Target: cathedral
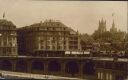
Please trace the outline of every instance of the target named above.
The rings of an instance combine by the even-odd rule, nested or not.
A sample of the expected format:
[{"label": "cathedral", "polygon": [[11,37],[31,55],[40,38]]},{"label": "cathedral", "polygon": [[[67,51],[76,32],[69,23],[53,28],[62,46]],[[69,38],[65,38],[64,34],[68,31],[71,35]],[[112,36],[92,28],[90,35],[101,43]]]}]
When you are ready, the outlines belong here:
[{"label": "cathedral", "polygon": [[[99,20],[99,26],[97,31],[101,34],[107,31],[106,26],[106,19],[105,21],[102,17],[102,20]],[[118,32],[117,28],[116,28],[114,20],[113,21],[112,26],[111,27],[109,31],[109,32],[114,33]],[[120,31],[120,30],[119,29],[119,31]]]},{"label": "cathedral", "polygon": [[109,31],[108,29],[107,31],[106,26],[106,19],[105,21],[102,17],[102,20],[99,20],[99,26],[97,30],[95,31],[93,35],[95,40],[106,42],[106,41],[109,42],[113,41],[116,42],[116,41],[119,42],[124,40],[125,36],[125,32],[124,32],[119,29],[118,31],[115,25],[114,19],[112,25]]}]

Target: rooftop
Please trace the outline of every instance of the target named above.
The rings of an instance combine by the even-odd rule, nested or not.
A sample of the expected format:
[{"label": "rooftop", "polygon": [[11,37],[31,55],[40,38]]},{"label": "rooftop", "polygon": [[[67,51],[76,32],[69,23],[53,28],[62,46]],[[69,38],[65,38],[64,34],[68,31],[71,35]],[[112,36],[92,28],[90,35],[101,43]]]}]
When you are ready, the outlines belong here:
[{"label": "rooftop", "polygon": [[5,19],[0,19],[0,26],[15,26],[12,22]]}]

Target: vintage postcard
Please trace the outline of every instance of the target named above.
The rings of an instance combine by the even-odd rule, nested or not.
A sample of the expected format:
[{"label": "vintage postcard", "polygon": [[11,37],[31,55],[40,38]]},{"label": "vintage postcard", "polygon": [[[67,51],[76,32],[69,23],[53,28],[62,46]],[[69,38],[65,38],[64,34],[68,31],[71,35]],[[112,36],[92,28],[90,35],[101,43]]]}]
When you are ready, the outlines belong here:
[{"label": "vintage postcard", "polygon": [[55,80],[56,79],[61,80],[65,79],[70,80],[128,80],[128,1],[100,1],[68,0],[11,0],[0,0],[0,79],[42,79],[46,80],[47,79]]}]

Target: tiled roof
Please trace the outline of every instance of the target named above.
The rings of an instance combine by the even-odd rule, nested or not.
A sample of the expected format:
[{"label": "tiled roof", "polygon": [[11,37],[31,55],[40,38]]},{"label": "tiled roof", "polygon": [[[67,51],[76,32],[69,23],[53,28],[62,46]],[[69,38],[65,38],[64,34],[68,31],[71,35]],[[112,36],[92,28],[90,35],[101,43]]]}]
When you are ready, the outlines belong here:
[{"label": "tiled roof", "polygon": [[59,21],[47,20],[46,21],[38,23],[32,24],[31,27],[67,27],[67,26],[63,24],[63,23]]}]

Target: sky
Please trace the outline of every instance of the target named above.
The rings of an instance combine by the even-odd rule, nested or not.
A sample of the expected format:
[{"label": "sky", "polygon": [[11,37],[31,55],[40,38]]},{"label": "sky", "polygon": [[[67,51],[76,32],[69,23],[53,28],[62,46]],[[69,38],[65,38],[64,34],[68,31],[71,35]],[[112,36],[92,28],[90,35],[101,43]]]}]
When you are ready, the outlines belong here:
[{"label": "sky", "polygon": [[[63,23],[69,27],[70,27],[75,30],[77,30],[81,33],[85,33],[92,34],[98,27],[99,20],[103,19],[106,20],[107,24],[107,29],[109,30],[112,25],[113,21],[114,20],[117,28],[122,30],[125,31],[127,30],[127,26],[128,20],[127,21],[128,9],[128,2],[126,1],[52,1],[34,0],[0,0],[0,19],[4,18],[3,17],[3,13],[5,12],[5,19],[12,21],[18,28],[30,25],[34,23],[39,23],[37,22],[43,21],[47,19],[59,20]],[[114,14],[113,16],[111,15]]]}]

